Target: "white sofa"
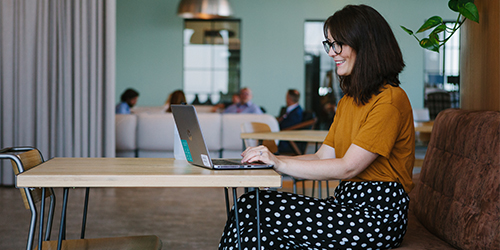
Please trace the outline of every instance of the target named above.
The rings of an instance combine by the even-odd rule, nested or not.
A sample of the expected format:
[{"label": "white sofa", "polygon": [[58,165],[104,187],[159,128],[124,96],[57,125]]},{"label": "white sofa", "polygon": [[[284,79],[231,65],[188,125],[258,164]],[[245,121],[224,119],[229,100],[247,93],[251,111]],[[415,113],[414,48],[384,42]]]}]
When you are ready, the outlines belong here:
[{"label": "white sofa", "polygon": [[[154,158],[159,157],[174,158],[174,121],[171,113],[155,112],[141,112],[136,114],[126,115],[115,115],[116,123],[116,157],[143,157]],[[203,132],[206,143],[212,157],[217,158],[221,157],[228,158],[239,158],[244,147],[242,139],[240,137],[241,130],[240,125],[245,122],[260,122],[268,124],[272,131],[279,131],[279,125],[275,117],[268,114],[223,114],[217,113],[199,112],[198,116],[201,128]]]}]

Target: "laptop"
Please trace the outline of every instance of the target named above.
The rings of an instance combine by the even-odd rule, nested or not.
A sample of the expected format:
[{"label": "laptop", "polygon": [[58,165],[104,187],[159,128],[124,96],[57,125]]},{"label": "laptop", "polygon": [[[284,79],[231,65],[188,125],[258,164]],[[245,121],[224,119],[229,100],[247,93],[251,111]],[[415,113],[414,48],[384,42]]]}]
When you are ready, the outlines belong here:
[{"label": "laptop", "polygon": [[272,168],[273,165],[261,163],[241,163],[241,159],[213,159],[211,158],[202,133],[195,108],[191,105],[171,105],[173,115],[179,134],[181,142],[187,161],[194,165],[212,169],[259,169]]}]

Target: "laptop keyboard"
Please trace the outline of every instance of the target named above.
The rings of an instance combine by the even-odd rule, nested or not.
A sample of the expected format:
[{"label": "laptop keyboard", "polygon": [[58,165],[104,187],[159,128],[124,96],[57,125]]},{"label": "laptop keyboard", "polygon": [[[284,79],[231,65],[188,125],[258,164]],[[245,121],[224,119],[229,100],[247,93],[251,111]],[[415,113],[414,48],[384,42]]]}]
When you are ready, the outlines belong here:
[{"label": "laptop keyboard", "polygon": [[238,161],[235,161],[223,159],[212,159],[213,164],[216,165],[247,165],[247,163],[242,163]]}]

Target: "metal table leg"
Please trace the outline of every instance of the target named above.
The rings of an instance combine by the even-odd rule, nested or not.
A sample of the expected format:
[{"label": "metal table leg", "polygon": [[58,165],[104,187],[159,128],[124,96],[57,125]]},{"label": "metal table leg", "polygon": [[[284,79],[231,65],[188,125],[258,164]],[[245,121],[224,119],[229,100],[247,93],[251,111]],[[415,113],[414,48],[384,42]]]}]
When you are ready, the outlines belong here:
[{"label": "metal table leg", "polygon": [[[235,218],[236,227],[237,231],[238,249],[242,250],[241,249],[241,239],[239,221],[238,211],[237,200],[237,188],[233,187],[232,189],[233,193],[234,208]],[[261,240],[260,219],[260,203],[259,190],[260,189],[256,188],[256,208],[257,230],[257,239],[258,249],[260,250],[261,248]],[[230,214],[229,201],[228,188],[225,188],[226,210],[228,218],[229,219]]]},{"label": "metal table leg", "polygon": [[63,203],[61,218],[59,233],[58,241],[58,245],[57,250],[61,250],[62,245],[62,241],[65,237],[66,221],[66,215],[68,196],[69,188],[64,188]]},{"label": "metal table leg", "polygon": [[42,188],[42,192],[41,197],[42,197],[41,201],[40,212],[39,233],[38,245],[38,249],[42,250],[42,242],[44,218],[45,209],[45,200],[46,188]]},{"label": "metal table leg", "polygon": [[237,233],[238,249],[241,250],[241,240],[239,224],[238,210],[237,203],[237,199],[236,188],[233,187],[233,197],[234,205],[235,221],[236,225]]}]

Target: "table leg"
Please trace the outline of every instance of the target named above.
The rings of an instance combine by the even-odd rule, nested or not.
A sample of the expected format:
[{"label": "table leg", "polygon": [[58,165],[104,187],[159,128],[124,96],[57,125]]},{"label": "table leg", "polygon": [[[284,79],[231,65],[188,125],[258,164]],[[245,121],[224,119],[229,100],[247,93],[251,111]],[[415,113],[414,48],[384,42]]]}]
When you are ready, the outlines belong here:
[{"label": "table leg", "polygon": [[42,244],[43,228],[44,220],[45,204],[45,200],[46,188],[42,188],[42,192],[41,196],[42,198],[41,200],[40,213],[39,232],[38,247],[39,245],[38,249],[42,250]]},{"label": "table leg", "polygon": [[230,208],[229,201],[228,188],[226,187],[224,188],[225,194],[226,210],[227,216],[228,221],[230,218]]},{"label": "table leg", "polygon": [[58,245],[57,250],[61,250],[63,237],[64,239],[65,237],[66,215],[68,196],[69,188],[64,188],[63,190],[64,195],[63,196],[63,205],[62,209],[60,227],[59,232]]},{"label": "table leg", "polygon": [[233,196],[234,206],[235,220],[237,232],[238,248],[240,250],[241,250],[241,240],[239,224],[238,210],[237,203],[237,196],[236,189],[238,188],[233,187]]},{"label": "table leg", "polygon": [[259,194],[260,192],[258,188],[256,188],[256,205],[257,227],[257,238],[258,250],[261,250],[261,240],[260,223],[260,209]]},{"label": "table leg", "polygon": [[90,188],[87,187],[86,190],[85,195],[85,199],[83,215],[82,224],[81,235],[81,239],[84,239],[85,235],[86,223],[88,209],[89,193]]}]

